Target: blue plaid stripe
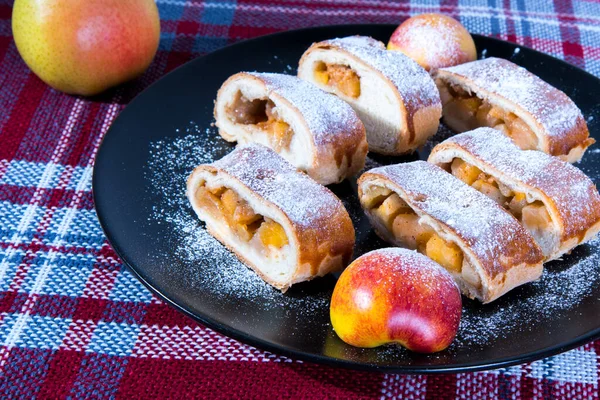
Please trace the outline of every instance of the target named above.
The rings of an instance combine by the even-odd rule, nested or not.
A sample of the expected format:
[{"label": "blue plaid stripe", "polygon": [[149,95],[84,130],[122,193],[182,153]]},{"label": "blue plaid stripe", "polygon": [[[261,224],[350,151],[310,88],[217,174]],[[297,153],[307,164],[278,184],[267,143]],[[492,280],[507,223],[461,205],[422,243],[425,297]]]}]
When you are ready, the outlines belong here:
[{"label": "blue plaid stripe", "polygon": [[236,1],[208,1],[204,3],[204,11],[200,20],[204,23],[216,25],[231,25],[234,17],[236,5]]},{"label": "blue plaid stripe", "polygon": [[[86,283],[93,269],[97,256],[90,254],[67,254],[55,253],[53,258],[50,261],[47,253],[43,253],[39,258],[36,263],[52,262],[52,268],[47,278],[46,283],[42,288],[41,293],[50,295],[55,294],[64,296],[77,297],[83,295]],[[27,283],[21,290],[26,291],[31,287]]]},{"label": "blue plaid stripe", "polygon": [[44,236],[44,242],[50,244],[55,243],[59,240],[67,247],[83,247],[89,250],[99,250],[103,245],[105,238],[97,219],[95,211],[67,208],[56,210],[52,220]]},{"label": "blue plaid stripe", "polygon": [[118,273],[115,284],[110,294],[109,298],[114,301],[130,302],[149,303],[152,299],[152,295],[133,275],[129,270],[124,267]]},{"label": "blue plaid stripe", "polygon": [[111,323],[100,322],[95,330],[90,344],[87,351],[105,354],[121,356],[126,356],[131,355],[134,346],[140,331],[140,327],[134,324],[121,323],[109,322]]},{"label": "blue plaid stripe", "polygon": [[35,316],[29,316],[26,321],[26,325],[22,331],[16,343],[17,347],[24,347],[46,349],[58,349],[62,342],[69,326],[72,320],[60,318]]}]

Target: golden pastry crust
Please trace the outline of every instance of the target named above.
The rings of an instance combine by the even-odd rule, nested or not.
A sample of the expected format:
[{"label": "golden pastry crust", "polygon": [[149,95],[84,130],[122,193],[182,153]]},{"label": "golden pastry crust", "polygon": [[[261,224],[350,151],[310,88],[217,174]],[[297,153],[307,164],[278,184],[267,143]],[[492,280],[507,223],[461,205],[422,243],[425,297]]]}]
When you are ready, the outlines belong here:
[{"label": "golden pastry crust", "polygon": [[[387,138],[389,143],[384,146],[380,145],[374,145],[370,138],[371,132],[367,131],[370,150],[381,154],[396,155],[411,152],[425,143],[427,139],[437,132],[441,115],[441,102],[435,84],[427,72],[414,61],[400,52],[386,51],[384,44],[369,37],[353,36],[349,37],[327,40],[313,44],[303,55],[299,64],[298,76],[314,83],[322,89],[339,94],[326,86],[320,84],[313,79],[313,68],[308,61],[316,51],[330,51],[338,54],[378,76],[382,82],[391,88],[401,109],[397,111],[404,116],[403,126],[397,127],[392,138]],[[356,108],[351,99],[343,98],[348,102]]]},{"label": "golden pastry crust", "polygon": [[546,255],[547,260],[556,259],[576,246],[593,238],[600,229],[600,196],[595,185],[582,171],[570,164],[538,151],[521,150],[508,138],[496,130],[489,128],[480,128],[450,138],[436,146],[429,157],[429,162],[444,167],[449,165],[454,158],[459,158],[478,168],[515,192],[525,193],[530,199],[543,202],[552,218],[559,239],[556,244]]},{"label": "golden pastry crust", "polygon": [[[219,133],[225,140],[243,143],[255,140],[240,125],[234,126],[227,115],[228,103],[232,102],[234,93],[251,83],[253,92],[259,87],[260,95],[273,102],[283,120],[294,129],[294,135],[307,135],[303,142],[298,141],[299,145],[305,143],[311,148],[292,148],[287,152],[273,149],[308,174],[319,183],[325,185],[339,182],[357,173],[363,168],[368,148],[364,126],[352,108],[342,100],[319,89],[307,82],[293,76],[270,73],[241,72],[230,77],[219,89],[215,103],[214,114]],[[299,151],[310,154],[310,161],[297,159]]]},{"label": "golden pastry crust", "polygon": [[364,203],[365,196],[372,187],[384,187],[397,194],[420,218],[419,223],[427,226],[442,237],[453,241],[460,248],[479,274],[482,286],[479,290],[475,290],[454,274],[455,279],[465,294],[486,303],[494,300],[515,287],[538,278],[541,274],[543,254],[528,231],[523,228],[516,219],[493,201],[435,165],[420,161],[372,169],[361,176],[358,181],[361,203],[370,219],[374,223],[377,233],[385,240],[401,246],[395,239],[393,233],[380,224]]},{"label": "golden pastry crust", "polygon": [[[350,262],[354,246],[355,234],[351,219],[341,201],[330,191],[317,183],[305,174],[297,171],[294,167],[270,149],[258,144],[237,147],[233,152],[213,163],[198,166],[189,177],[187,184],[187,195],[198,217],[206,222],[209,232],[236,254],[243,262],[255,271],[267,282],[283,291],[287,290],[292,284],[312,279],[343,268]],[[212,179],[218,181],[226,187],[240,192],[254,206],[268,211],[268,217],[277,218],[277,222],[283,225],[296,257],[292,264],[294,270],[289,279],[282,281],[275,280],[266,275],[261,268],[261,259],[255,259],[242,252],[228,234],[210,218],[196,198],[196,190],[205,182],[210,183]]]},{"label": "golden pastry crust", "polygon": [[455,85],[505,110],[512,112],[528,124],[539,140],[537,150],[562,158],[566,161],[573,162],[579,161],[585,151],[594,141],[590,138],[587,125],[580,110],[568,96],[525,69],[505,59],[489,58],[452,67],[440,69],[433,75],[441,92],[445,84]]}]

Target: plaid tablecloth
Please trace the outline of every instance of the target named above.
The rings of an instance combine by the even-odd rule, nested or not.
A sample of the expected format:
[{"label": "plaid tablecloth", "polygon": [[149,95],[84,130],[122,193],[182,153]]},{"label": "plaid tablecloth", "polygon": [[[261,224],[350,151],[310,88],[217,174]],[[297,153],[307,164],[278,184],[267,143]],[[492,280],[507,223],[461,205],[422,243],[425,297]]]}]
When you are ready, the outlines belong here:
[{"label": "plaid tablecloth", "polygon": [[101,232],[92,201],[91,178],[94,155],[107,128],[132,97],[156,79],[186,61],[239,40],[283,30],[316,25],[350,23],[399,23],[411,15],[424,12],[443,12],[458,18],[470,31],[517,42],[559,57],[600,76],[600,3],[593,0],[557,0],[553,2],[516,0],[424,0],[407,3],[337,0],[277,2],[267,1],[196,1],[158,0],[162,31],[160,49],[150,69],[139,79],[94,100],[72,97],[50,89],[28,70],[17,52],[10,29],[12,0],[0,0],[0,398],[33,397],[45,398],[82,397],[206,397],[223,398],[248,397],[336,397],[345,398],[402,396],[408,398],[599,398],[600,341],[552,358],[511,368],[479,373],[430,376],[406,376],[350,371],[301,362],[261,351],[216,333],[183,316],[152,296],[123,266]]}]

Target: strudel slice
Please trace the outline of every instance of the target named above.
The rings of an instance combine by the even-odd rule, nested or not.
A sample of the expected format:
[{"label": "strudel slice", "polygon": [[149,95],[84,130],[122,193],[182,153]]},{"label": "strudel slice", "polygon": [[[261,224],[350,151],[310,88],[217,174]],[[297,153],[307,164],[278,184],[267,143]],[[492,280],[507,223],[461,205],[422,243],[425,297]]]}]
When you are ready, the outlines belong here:
[{"label": "strudel slice", "polygon": [[350,104],[358,114],[365,126],[370,151],[383,154],[394,155],[411,152],[425,143],[428,138],[437,132],[441,115],[441,102],[434,82],[427,72],[414,61],[400,52],[386,51],[383,43],[367,37],[354,36],[315,43],[305,52],[300,61],[298,72],[299,77],[313,83],[319,87],[338,96]]},{"label": "strudel slice", "polygon": [[593,182],[577,168],[557,158],[538,151],[526,151],[520,149],[501,133],[490,128],[480,128],[453,137],[436,146],[429,157],[429,161],[445,169],[464,182],[490,197],[514,215],[528,229],[543,251],[547,260],[555,259],[568,252],[576,246],[593,238],[600,230],[600,196]]},{"label": "strudel slice", "polygon": [[292,284],[312,279],[340,269],[347,265],[352,255],[355,237],[353,226],[349,216],[341,201],[329,190],[295,168],[272,150],[256,143],[239,147],[215,163],[198,166],[187,180],[187,196],[198,217],[205,222],[209,232],[237,255],[239,259],[262,277],[266,282],[283,291],[287,290]]},{"label": "strudel slice", "polygon": [[527,150],[539,150],[569,162],[576,162],[580,160],[588,146],[595,142],[589,135],[588,128],[580,110],[568,96],[525,69],[507,60],[496,58],[488,58],[452,67],[439,69],[435,74],[436,83],[439,89],[443,105],[443,121],[452,129],[458,132],[463,132],[480,127],[491,127],[501,131],[508,136],[521,148]]},{"label": "strudel slice", "polygon": [[363,168],[368,148],[363,124],[350,106],[343,101],[294,76],[270,73],[253,73],[243,72],[231,76],[218,91],[214,113],[220,136],[229,141],[236,141],[241,144],[252,142],[260,143],[274,150],[287,160],[321,184],[337,183],[357,173]]},{"label": "strudel slice", "polygon": [[523,228],[516,219],[495,202],[435,165],[421,161],[375,168],[363,174],[358,181],[359,198],[362,206],[379,236],[392,244],[418,250],[440,264],[452,274],[464,294],[471,298],[476,298],[485,303],[491,302],[515,287],[539,278],[542,272],[543,254],[528,231]]}]

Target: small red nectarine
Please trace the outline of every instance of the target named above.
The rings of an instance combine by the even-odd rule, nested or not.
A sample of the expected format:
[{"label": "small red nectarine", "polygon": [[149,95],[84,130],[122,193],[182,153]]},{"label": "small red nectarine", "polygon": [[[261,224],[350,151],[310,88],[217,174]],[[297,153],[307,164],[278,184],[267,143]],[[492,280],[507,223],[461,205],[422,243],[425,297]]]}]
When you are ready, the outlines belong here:
[{"label": "small red nectarine", "polygon": [[334,330],[342,340],[351,345],[361,347],[374,347],[393,342],[398,343],[411,350],[423,353],[437,352],[447,348],[456,336],[462,312],[462,303],[460,291],[450,274],[434,261],[414,251],[400,248],[388,248],[373,251],[358,258],[342,273],[336,285],[331,299],[330,316]]},{"label": "small red nectarine", "polygon": [[452,66],[476,60],[477,56],[475,45],[471,36],[461,23],[451,17],[440,14],[433,13],[429,14],[423,14],[410,18],[402,23],[393,33],[387,46],[388,50],[397,50],[412,58],[424,68],[429,71],[433,69]]}]

